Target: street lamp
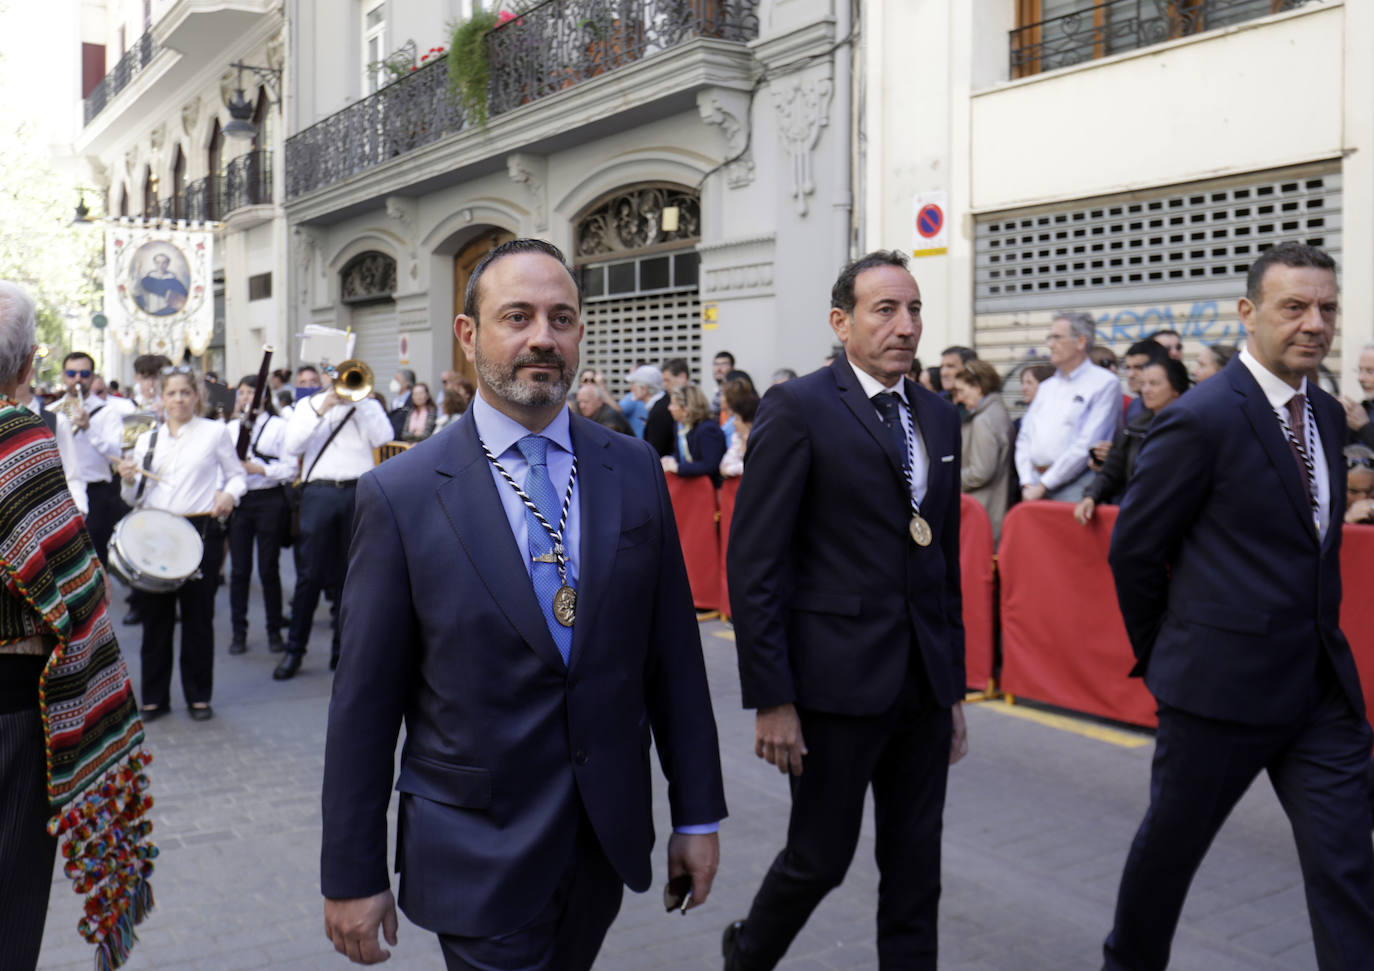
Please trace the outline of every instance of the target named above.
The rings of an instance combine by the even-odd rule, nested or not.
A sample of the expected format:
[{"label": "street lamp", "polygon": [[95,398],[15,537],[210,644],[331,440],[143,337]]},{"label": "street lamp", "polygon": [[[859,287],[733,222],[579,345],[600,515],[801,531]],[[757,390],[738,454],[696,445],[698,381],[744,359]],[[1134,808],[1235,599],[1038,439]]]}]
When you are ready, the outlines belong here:
[{"label": "street lamp", "polygon": [[242,76],[244,69],[253,72],[259,82],[267,86],[269,95],[269,102],[274,105],[279,104],[282,69],[248,65],[241,62],[234,62],[229,66],[237,70],[237,80],[234,96],[225,104],[232,120],[221,130],[226,137],[251,139],[257,136],[257,128],[253,123],[254,105],[246,97],[242,82]]}]

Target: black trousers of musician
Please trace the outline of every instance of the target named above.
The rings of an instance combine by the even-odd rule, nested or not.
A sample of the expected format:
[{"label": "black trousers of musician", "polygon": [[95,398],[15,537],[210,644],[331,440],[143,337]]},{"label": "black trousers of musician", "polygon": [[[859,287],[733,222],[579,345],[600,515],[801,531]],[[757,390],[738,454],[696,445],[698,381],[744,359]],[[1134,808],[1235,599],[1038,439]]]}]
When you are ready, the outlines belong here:
[{"label": "black trousers of musician", "polygon": [[0,714],[0,902],[0,969],[29,971],[37,966],[53,878],[57,840],[46,832],[46,823],[51,814],[46,792],[44,742],[40,709],[36,706]]},{"label": "black trousers of musician", "polygon": [[107,482],[93,482],[86,485],[89,511],[85,518],[87,530],[102,565],[106,564],[108,547],[114,527],[130,510],[121,498],[118,480]]},{"label": "black trousers of musician", "polygon": [[842,882],[855,852],[863,819],[866,792],[873,787],[876,830],[875,854],[880,874],[877,922],[878,966],[886,971],[936,968],[942,824],[952,732],[951,712],[935,702],[918,655],[914,655],[903,687],[890,709],[879,716],[848,716],[798,709],[807,752],[801,776],[789,776],[793,801],[786,843],[765,877],[737,939],[734,966],[743,971],[764,971],[776,966],[812,912],[828,892]]},{"label": "black trousers of musician", "polygon": [[170,686],[173,664],[173,647],[177,607],[180,606],[182,633],[180,667],[183,694],[187,705],[211,702],[213,686],[214,636],[213,625],[214,601],[223,554],[224,534],[217,520],[209,516],[187,517],[203,538],[203,551],[199,577],[189,581],[172,593],[139,593],[139,603],[143,617],[141,700],[143,707],[170,705]]},{"label": "black trousers of musician", "polygon": [[[301,560],[304,569],[299,573],[293,598],[290,631],[286,651],[295,654],[306,654],[316,608],[322,591],[330,587],[341,588],[346,566],[353,519],[356,480],[336,481],[327,480],[307,482],[302,493],[300,518],[301,535],[297,542],[304,545]],[[338,654],[341,633],[337,624],[332,634],[331,655]]]},{"label": "black trousers of musician", "polygon": [[575,850],[569,855],[564,872],[550,900],[529,923],[508,933],[488,938],[470,938],[440,935],[439,940],[448,971],[587,971],[592,967],[605,936],[620,909],[624,885],[602,850],[591,824],[583,814]]},{"label": "black trousers of musician", "polygon": [[1152,770],[1150,806],[1129,850],[1118,897],[1114,926],[1104,945],[1105,968],[1117,971],[1165,969],[1179,916],[1192,878],[1226,817],[1260,772],[1266,771],[1293,828],[1305,889],[1318,966],[1323,971],[1374,968],[1374,849],[1371,845],[1371,816],[1368,771],[1372,732],[1366,720],[1356,714],[1327,663],[1322,666],[1306,711],[1291,725],[1247,725],[1204,718],[1161,704]]},{"label": "black trousers of musician", "polygon": [[229,521],[229,542],[231,562],[230,595],[232,629],[235,639],[245,639],[248,628],[247,612],[254,548],[256,544],[258,573],[263,595],[267,631],[277,633],[284,627],[282,609],[283,599],[279,568],[281,544],[289,513],[287,502],[280,486],[247,491]]}]

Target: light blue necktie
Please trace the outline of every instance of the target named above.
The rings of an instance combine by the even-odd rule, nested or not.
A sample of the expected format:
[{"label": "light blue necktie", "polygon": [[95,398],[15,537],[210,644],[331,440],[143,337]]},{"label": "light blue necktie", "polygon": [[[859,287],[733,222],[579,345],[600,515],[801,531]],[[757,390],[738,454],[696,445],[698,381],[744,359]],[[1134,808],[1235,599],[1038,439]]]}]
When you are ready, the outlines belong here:
[{"label": "light blue necktie", "polygon": [[[561,504],[550,479],[546,462],[548,439],[537,435],[527,435],[515,444],[529,465],[523,486],[524,490],[550,525],[557,528],[561,518]],[[531,575],[533,588],[551,635],[566,666],[569,661],[573,630],[559,623],[553,612],[554,597],[561,584],[557,563],[531,562]],[[533,558],[550,553],[553,549],[553,543],[548,533],[533,512],[526,507],[526,513],[529,555]]]}]

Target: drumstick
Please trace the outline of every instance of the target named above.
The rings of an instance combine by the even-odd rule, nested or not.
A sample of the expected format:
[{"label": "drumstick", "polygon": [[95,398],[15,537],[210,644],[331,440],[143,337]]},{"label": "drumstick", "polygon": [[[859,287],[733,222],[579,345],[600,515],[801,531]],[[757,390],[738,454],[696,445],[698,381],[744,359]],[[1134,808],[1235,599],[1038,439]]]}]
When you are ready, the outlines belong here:
[{"label": "drumstick", "polygon": [[[160,483],[164,482],[161,478],[150,471],[140,469],[135,470],[140,474],[151,480]],[[109,460],[116,471],[118,471],[118,463],[114,460]]]}]

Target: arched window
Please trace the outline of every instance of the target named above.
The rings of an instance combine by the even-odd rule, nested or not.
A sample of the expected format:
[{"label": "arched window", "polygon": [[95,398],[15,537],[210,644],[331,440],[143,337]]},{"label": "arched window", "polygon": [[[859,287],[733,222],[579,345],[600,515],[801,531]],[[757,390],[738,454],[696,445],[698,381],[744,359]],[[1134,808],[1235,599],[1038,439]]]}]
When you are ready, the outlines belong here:
[{"label": "arched window", "polygon": [[225,142],[220,123],[218,119],[215,119],[207,146],[207,203],[208,219],[217,220],[223,217],[222,200],[222,183],[224,164],[223,154]]},{"label": "arched window", "polygon": [[251,150],[270,149],[272,145],[272,139],[273,129],[270,97],[265,87],[260,87],[252,120],[256,133],[252,141]]},{"label": "arched window", "polygon": [[120,192],[119,217],[126,218],[130,215],[129,208],[129,190],[126,183],[121,183]]},{"label": "arched window", "polygon": [[186,219],[186,160],[182,146],[178,144],[172,167],[172,185],[171,189],[173,201],[172,215],[174,219]]},{"label": "arched window", "polygon": [[157,217],[158,213],[157,178],[150,164],[145,170],[145,176],[143,192],[143,215],[145,219],[152,219]]}]

